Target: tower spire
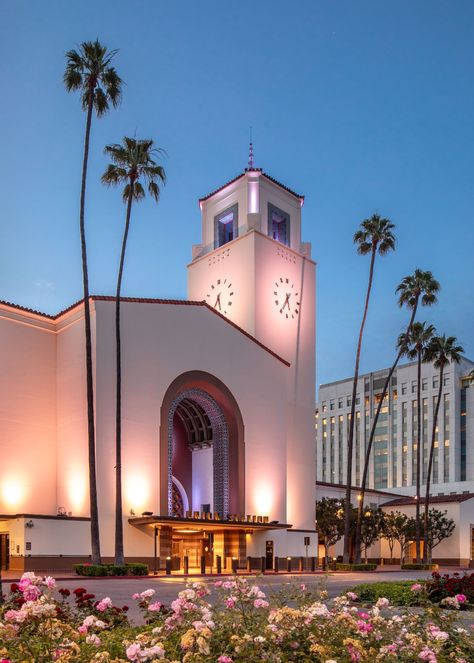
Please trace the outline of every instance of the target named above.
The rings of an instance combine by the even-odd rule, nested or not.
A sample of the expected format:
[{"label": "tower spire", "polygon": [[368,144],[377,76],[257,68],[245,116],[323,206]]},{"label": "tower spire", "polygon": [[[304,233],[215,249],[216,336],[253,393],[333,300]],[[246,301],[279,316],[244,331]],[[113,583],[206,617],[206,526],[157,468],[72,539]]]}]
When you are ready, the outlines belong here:
[{"label": "tower spire", "polygon": [[252,128],[250,125],[250,135],[249,150],[248,169],[253,171],[254,165],[253,143],[252,141]]}]

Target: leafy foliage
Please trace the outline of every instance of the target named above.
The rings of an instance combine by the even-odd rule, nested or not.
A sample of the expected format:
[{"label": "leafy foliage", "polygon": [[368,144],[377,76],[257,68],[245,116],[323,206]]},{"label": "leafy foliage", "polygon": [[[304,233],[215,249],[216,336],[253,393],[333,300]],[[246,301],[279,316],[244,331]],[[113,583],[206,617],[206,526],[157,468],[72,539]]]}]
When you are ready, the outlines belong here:
[{"label": "leafy foliage", "polygon": [[91,577],[98,576],[124,576],[128,575],[135,576],[147,576],[149,570],[147,564],[137,563],[129,563],[122,566],[118,566],[113,564],[79,564],[74,566],[74,569],[78,575]]}]

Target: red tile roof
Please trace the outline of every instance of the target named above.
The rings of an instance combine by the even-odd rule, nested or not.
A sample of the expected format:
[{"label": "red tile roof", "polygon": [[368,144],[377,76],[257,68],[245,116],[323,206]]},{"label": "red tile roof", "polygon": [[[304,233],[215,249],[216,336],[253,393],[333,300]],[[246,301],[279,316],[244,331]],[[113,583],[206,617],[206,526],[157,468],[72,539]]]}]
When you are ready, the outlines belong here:
[{"label": "red tile roof", "polygon": [[244,177],[246,173],[251,172],[261,172],[262,176],[286,191],[300,200],[304,200],[304,196],[295,192],[289,188],[267,174],[262,171],[264,170],[257,168],[247,169],[243,172],[221,186],[205,196],[199,199],[199,204],[207,200],[212,197],[216,194],[235,182]]},{"label": "red tile roof", "polygon": [[[474,497],[474,493],[465,493],[467,494],[444,495],[430,496],[430,504],[455,503],[461,503]],[[396,506],[415,505],[415,500],[413,495],[408,497],[398,498],[390,501],[383,504],[384,507],[389,506]],[[426,499],[422,496],[420,499],[420,504],[424,504]]]},{"label": "red tile roof", "polygon": [[[338,483],[334,483],[316,480],[316,486],[328,487],[333,488],[346,489],[346,484]],[[384,495],[388,497],[395,495],[400,497],[399,493],[393,492],[389,492],[381,490],[368,488],[365,491],[365,493],[375,493],[380,495]],[[360,487],[352,486],[350,491],[357,493],[360,491]]]},{"label": "red tile roof", "polygon": [[[291,364],[238,325],[216,310],[205,301],[199,301],[168,299],[128,297],[122,297],[121,302],[153,304],[162,304],[186,306],[197,306],[204,307],[233,327],[271,355],[287,366]],[[54,315],[48,314],[26,307],[2,300],[0,300],[0,304],[18,310],[34,314],[53,321],[57,320],[66,313],[79,306],[83,303],[83,298]],[[115,297],[111,296],[91,295],[90,299],[94,301],[115,301]]]}]

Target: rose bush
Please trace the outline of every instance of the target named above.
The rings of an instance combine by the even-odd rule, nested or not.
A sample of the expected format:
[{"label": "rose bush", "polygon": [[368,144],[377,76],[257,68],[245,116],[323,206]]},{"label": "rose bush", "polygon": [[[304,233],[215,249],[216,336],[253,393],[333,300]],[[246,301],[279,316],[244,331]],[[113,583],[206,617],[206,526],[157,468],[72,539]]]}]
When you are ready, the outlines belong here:
[{"label": "rose bush", "polygon": [[388,662],[469,663],[474,661],[473,628],[462,625],[459,612],[434,607],[412,611],[392,607],[388,598],[380,596],[375,605],[364,606],[353,591],[331,601],[315,587],[291,586],[287,592],[269,596],[259,587],[238,576],[214,583],[212,605],[209,587],[200,583],[190,583],[168,607],[163,606],[152,588],[133,596],[143,614],[145,625],[133,626],[128,623],[124,608],[116,608],[108,597],[97,600],[82,587],[75,590],[56,589],[54,579],[25,574],[8,597],[0,613],[0,662],[5,663],[85,662],[116,663],[159,661],[166,663],[255,663],[262,660],[277,663],[285,661],[327,663]]}]

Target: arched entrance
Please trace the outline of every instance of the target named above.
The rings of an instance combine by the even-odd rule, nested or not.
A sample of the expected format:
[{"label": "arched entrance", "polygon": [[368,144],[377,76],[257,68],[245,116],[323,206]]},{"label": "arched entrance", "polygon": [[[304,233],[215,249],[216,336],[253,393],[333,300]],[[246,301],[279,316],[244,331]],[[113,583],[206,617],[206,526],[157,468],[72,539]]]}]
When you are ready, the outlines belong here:
[{"label": "arched entrance", "polygon": [[224,562],[232,557],[245,558],[245,530],[228,532],[228,514],[243,514],[245,510],[244,459],[244,429],[242,417],[235,398],[225,384],[210,374],[199,371],[191,371],[176,378],[166,392],[161,409],[160,452],[160,515],[165,517],[160,527],[160,558],[171,556],[174,569],[182,568],[186,557],[190,567],[200,566],[203,557],[207,568],[212,567],[219,555]]},{"label": "arched entrance", "polygon": [[[168,516],[183,516],[182,492],[176,487],[188,484],[187,497],[192,510],[201,512],[206,511],[219,514],[222,519],[229,514],[229,439],[228,428],[223,411],[213,397],[202,389],[194,388],[182,391],[172,401],[168,414],[168,473],[167,477],[168,495]],[[178,448],[177,440],[184,432],[184,438]],[[177,477],[176,472],[183,472],[182,476]]]},{"label": "arched entrance", "polygon": [[[244,460],[245,452],[243,419],[237,403],[233,395],[226,385],[213,375],[203,371],[189,371],[177,377],[170,385],[165,394],[161,408],[160,447],[160,515],[173,515],[173,448],[180,444],[178,438],[180,433],[186,445],[191,448],[212,449],[213,503],[214,510],[224,515],[228,513],[245,513],[245,467]],[[184,473],[181,477],[177,473],[175,478],[185,490],[189,503],[189,509],[197,510],[192,502],[192,490]]]}]

